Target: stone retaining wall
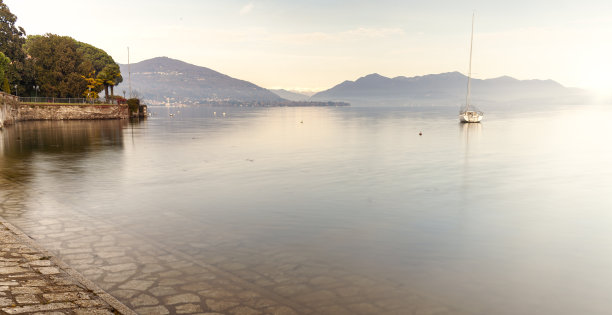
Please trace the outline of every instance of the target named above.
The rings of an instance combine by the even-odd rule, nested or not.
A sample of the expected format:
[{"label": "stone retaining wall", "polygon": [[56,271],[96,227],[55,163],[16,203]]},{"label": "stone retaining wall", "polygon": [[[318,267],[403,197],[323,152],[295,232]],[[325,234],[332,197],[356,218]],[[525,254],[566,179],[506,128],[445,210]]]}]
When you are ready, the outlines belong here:
[{"label": "stone retaining wall", "polygon": [[5,126],[13,124],[19,121],[46,120],[89,120],[112,119],[125,119],[129,118],[129,110],[127,105],[109,105],[97,104],[93,105],[87,104],[50,104],[42,103],[38,104],[26,103],[20,103],[15,96],[0,92],[0,129]]},{"label": "stone retaining wall", "polygon": [[18,111],[18,105],[19,103],[16,96],[10,95],[0,91],[0,130],[4,125],[9,125],[14,123],[16,119],[16,115]]},{"label": "stone retaining wall", "polygon": [[16,119],[18,121],[45,120],[86,120],[109,119],[125,119],[129,117],[129,113],[127,105],[88,105],[90,104],[70,105],[42,104],[19,104]]}]

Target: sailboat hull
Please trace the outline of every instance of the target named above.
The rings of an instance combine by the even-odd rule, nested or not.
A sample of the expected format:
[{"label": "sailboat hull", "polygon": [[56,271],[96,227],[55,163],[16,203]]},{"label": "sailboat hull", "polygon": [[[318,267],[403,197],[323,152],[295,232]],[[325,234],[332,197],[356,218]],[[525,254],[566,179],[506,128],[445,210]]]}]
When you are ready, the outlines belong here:
[{"label": "sailboat hull", "polygon": [[466,112],[462,112],[459,116],[461,122],[464,123],[478,123],[482,120],[483,116],[484,115],[480,112],[472,111],[464,111]]}]

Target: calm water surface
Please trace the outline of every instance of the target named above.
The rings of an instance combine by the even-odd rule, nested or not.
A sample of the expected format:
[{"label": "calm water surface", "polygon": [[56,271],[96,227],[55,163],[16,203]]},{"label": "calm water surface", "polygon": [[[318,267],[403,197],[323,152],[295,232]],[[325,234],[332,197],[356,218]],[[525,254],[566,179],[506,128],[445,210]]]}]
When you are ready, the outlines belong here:
[{"label": "calm water surface", "polygon": [[192,313],[205,312],[269,314],[406,314],[422,312],[446,314],[609,314],[612,310],[612,165],[612,111],[609,107],[578,107],[571,108],[489,113],[482,124],[458,124],[453,111],[418,111],[401,108],[284,108],[254,109],[232,108],[151,108],[155,115],[147,121],[45,122],[22,123],[0,131],[0,214],[131,307],[143,313]]}]

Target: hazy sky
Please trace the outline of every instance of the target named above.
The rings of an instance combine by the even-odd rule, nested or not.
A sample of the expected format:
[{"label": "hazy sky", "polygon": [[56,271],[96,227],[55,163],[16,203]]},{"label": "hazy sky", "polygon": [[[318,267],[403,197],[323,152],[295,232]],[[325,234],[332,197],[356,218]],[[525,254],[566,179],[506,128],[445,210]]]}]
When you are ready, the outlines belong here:
[{"label": "hazy sky", "polygon": [[476,11],[473,73],[476,78],[488,78],[507,75],[521,79],[552,79],[569,86],[612,90],[612,1],[539,1],[535,0],[491,1],[445,1],[379,0],[375,1],[317,0],[306,1],[256,0],[250,1],[162,0],[4,0],[28,34],[52,33],[70,36],[106,50],[118,62],[127,64],[127,47],[130,47],[131,62],[136,62],[158,56],[166,56],[209,68],[268,88],[309,89],[326,89],[347,79],[351,80],[375,72],[389,77],[410,76],[453,71],[467,73],[472,10]]}]

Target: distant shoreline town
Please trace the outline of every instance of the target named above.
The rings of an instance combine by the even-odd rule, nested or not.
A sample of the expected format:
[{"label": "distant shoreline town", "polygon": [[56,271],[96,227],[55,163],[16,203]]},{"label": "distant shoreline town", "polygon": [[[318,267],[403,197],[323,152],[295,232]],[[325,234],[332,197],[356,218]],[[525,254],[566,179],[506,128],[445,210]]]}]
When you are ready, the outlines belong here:
[{"label": "distant shoreline town", "polygon": [[157,102],[149,100],[148,103],[149,106],[168,106],[172,107],[177,106],[202,106],[225,107],[339,107],[350,106],[351,104],[347,102],[329,101],[292,101],[283,99],[279,101],[248,101],[226,100],[200,100],[177,102]]}]

